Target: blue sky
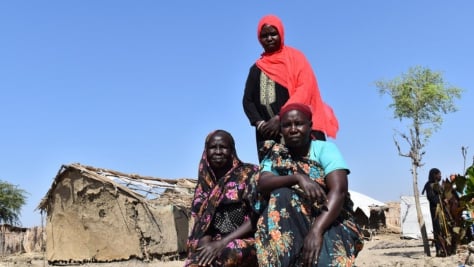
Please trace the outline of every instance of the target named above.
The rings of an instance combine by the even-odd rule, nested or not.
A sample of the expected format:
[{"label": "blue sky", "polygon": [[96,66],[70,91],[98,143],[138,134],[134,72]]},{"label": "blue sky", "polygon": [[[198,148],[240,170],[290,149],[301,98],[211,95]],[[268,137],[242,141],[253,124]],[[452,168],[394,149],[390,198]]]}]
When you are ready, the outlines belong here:
[{"label": "blue sky", "polygon": [[413,66],[418,65],[442,72],[447,83],[465,90],[461,99],[455,102],[460,111],[445,116],[442,128],[433,135],[426,147],[425,166],[419,169],[419,187],[424,185],[431,167],[440,168],[444,176],[463,172],[462,146],[468,147],[467,164],[471,165],[474,152],[472,117],[474,113],[474,33],[474,2],[469,1],[322,1],[90,1],[18,1],[0,2],[0,179],[13,183],[28,192],[28,202],[22,210],[21,221],[25,227],[41,225],[41,216],[35,209],[49,188],[62,164],[78,163],[130,173],[163,178],[195,178],[206,134],[218,128],[230,131],[236,140],[238,153],[243,161],[257,163],[254,132],[243,111],[241,101],[248,69],[263,51],[256,38],[256,25],[263,15],[276,14],[283,20],[286,34],[286,43],[303,51],[311,63],[316,74],[323,99],[332,106],[339,120],[340,128],[337,139],[330,139],[338,145],[351,169],[350,188],[384,202],[399,200],[400,195],[413,195],[410,159],[399,156],[393,142],[394,129],[405,130],[405,124],[392,119],[388,96],[380,96],[374,84],[376,80],[395,78]]}]

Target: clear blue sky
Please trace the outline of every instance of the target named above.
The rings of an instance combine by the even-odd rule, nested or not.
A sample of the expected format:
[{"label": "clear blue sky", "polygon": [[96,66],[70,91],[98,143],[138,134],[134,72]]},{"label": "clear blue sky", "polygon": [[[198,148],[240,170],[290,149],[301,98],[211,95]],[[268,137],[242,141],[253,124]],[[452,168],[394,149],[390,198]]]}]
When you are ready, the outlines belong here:
[{"label": "clear blue sky", "polygon": [[41,224],[41,216],[35,209],[49,188],[62,164],[78,163],[130,173],[163,178],[195,177],[206,133],[218,128],[227,130],[235,136],[239,157],[246,162],[257,162],[253,130],[242,109],[241,101],[248,69],[262,51],[256,37],[256,26],[261,16],[272,13],[280,16],[285,26],[286,43],[303,51],[311,63],[317,76],[323,99],[333,107],[341,125],[337,139],[330,139],[338,145],[351,169],[350,188],[384,202],[399,200],[400,195],[413,195],[410,159],[399,156],[393,142],[394,129],[406,130],[404,125],[393,119],[389,98],[380,96],[374,84],[375,80],[395,78],[417,64],[443,73],[447,83],[465,89],[462,99],[456,102],[460,111],[445,116],[441,130],[433,135],[426,147],[425,166],[419,170],[420,188],[425,182],[430,168],[439,167],[445,177],[451,173],[463,173],[461,146],[468,146],[468,164],[472,163],[474,149],[472,117],[474,113],[474,1],[330,1],[249,1],[27,1],[18,0],[0,2],[0,179],[13,183],[29,193],[27,204],[22,210],[21,221],[27,227]]}]

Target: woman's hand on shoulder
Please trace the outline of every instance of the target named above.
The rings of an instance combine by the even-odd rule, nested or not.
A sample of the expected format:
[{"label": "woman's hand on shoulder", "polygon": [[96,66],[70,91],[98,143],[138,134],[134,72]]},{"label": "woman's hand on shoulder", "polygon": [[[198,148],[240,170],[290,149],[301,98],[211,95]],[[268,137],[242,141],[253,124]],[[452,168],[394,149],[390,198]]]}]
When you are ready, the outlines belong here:
[{"label": "woman's hand on shoulder", "polygon": [[265,138],[270,139],[272,139],[277,138],[280,132],[280,120],[278,115],[271,118],[271,119],[263,123],[261,127],[260,128],[260,132]]},{"label": "woman's hand on shoulder", "polygon": [[313,201],[318,202],[316,203],[322,204],[326,202],[327,198],[326,194],[322,187],[316,182],[313,180],[307,175],[299,173],[295,173],[297,174],[293,174],[297,177],[299,187],[301,188],[307,197]]}]

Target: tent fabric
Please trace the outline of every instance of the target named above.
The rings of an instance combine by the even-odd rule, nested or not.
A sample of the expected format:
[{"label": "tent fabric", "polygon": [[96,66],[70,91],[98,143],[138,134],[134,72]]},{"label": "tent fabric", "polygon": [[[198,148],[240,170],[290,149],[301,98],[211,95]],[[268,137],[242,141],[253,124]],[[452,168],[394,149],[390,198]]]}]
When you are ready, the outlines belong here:
[{"label": "tent fabric", "polygon": [[350,197],[354,204],[353,210],[356,211],[358,207],[367,217],[368,218],[370,218],[370,209],[373,207],[382,207],[386,206],[386,204],[377,200],[374,199],[361,193],[350,190],[349,189]]},{"label": "tent fabric", "polygon": [[[401,238],[421,239],[421,233],[420,228],[417,217],[417,214],[414,196],[401,196],[400,204]],[[429,206],[429,203],[426,196],[420,194],[420,204],[422,211],[423,218],[425,223],[428,238],[433,239],[433,230],[432,223]]]}]

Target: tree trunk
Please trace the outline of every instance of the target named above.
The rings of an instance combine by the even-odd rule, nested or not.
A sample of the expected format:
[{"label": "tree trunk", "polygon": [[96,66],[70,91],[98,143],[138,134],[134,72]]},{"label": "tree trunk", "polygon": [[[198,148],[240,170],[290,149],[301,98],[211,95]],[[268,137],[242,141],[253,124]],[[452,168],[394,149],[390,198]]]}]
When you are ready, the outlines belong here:
[{"label": "tree trunk", "polygon": [[426,228],[421,208],[417,178],[417,167],[413,163],[412,168],[413,182],[414,196],[417,214],[417,217],[423,242],[424,249],[424,253],[428,256],[431,256],[428,237],[427,235]]}]

